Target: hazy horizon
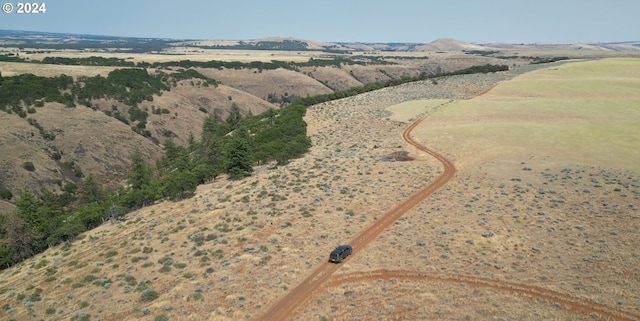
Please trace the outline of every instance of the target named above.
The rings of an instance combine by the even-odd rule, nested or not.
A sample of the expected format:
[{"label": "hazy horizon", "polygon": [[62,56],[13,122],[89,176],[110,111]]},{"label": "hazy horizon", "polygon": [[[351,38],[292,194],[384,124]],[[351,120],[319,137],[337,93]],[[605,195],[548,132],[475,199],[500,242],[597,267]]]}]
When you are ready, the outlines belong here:
[{"label": "hazy horizon", "polygon": [[330,42],[391,43],[427,43],[437,39],[450,38],[471,43],[595,43],[640,41],[640,31],[637,27],[637,14],[640,10],[640,1],[622,0],[612,2],[599,0],[575,1],[546,0],[528,1],[495,0],[479,1],[435,1],[387,0],[371,1],[361,0],[341,1],[337,0],[313,1],[280,0],[264,1],[237,0],[233,1],[187,1],[179,2],[140,0],[130,2],[119,0],[103,1],[68,0],[56,2],[46,2],[45,13],[17,13],[18,3],[13,4],[11,13],[1,13],[0,29],[123,37],[207,40],[245,40],[278,37]]}]

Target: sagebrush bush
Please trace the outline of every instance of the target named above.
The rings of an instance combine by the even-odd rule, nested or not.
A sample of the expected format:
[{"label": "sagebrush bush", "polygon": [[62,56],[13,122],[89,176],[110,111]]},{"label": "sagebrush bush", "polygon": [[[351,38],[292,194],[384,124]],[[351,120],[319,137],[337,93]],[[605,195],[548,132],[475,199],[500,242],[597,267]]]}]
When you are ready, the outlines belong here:
[{"label": "sagebrush bush", "polygon": [[148,288],[144,290],[141,293],[139,301],[142,302],[149,302],[154,300],[158,298],[159,296],[158,292],[155,291],[155,290]]}]

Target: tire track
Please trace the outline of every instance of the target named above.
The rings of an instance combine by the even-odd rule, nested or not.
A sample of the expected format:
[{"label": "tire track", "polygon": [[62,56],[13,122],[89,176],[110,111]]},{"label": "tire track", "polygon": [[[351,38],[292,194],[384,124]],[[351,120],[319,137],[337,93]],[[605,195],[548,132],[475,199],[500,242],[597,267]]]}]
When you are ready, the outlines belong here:
[{"label": "tire track", "polygon": [[486,288],[497,291],[507,292],[536,299],[544,300],[550,304],[560,304],[571,308],[571,311],[582,313],[586,315],[596,314],[603,318],[619,321],[636,321],[640,320],[640,316],[586,299],[577,297],[540,287],[500,280],[443,272],[424,272],[397,270],[377,270],[366,272],[356,272],[338,275],[330,279],[327,287],[338,287],[344,284],[353,283],[369,282],[381,279],[388,280],[392,278],[402,280],[447,283],[459,284],[463,283],[467,286],[478,288]]},{"label": "tire track", "polygon": [[[347,260],[356,255],[379,236],[383,231],[408,211],[420,203],[449,181],[455,175],[455,168],[453,164],[442,156],[420,144],[410,136],[411,131],[427,118],[425,114],[404,130],[402,134],[403,139],[418,149],[431,155],[443,164],[444,168],[443,172],[432,182],[386,213],[371,225],[360,232],[347,244],[353,245],[353,253]],[[320,264],[317,268],[294,288],[278,299],[259,317],[254,320],[261,321],[286,320],[290,318],[317,292],[323,291],[322,286],[329,281],[333,273],[339,269],[341,265],[325,262]]]}]

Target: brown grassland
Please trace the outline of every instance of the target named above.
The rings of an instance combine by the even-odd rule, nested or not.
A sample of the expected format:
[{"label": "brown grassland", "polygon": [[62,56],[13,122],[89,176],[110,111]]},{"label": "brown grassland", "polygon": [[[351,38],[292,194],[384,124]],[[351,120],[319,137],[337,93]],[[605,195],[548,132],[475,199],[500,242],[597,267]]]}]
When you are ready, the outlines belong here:
[{"label": "brown grassland", "polygon": [[[444,171],[441,162],[403,140],[403,130],[422,116],[427,117],[409,133],[413,139],[451,161],[457,170],[450,182],[404,214],[374,240],[340,265],[332,265],[326,282],[310,290],[310,298],[286,314],[294,320],[640,320],[640,239],[636,238],[640,229],[640,108],[640,59],[629,58],[579,61],[551,65],[501,82],[484,94],[476,96],[495,85],[477,81],[477,75],[406,84],[310,107],[305,118],[314,147],[307,155],[284,166],[263,165],[245,180],[228,180],[223,177],[199,187],[193,198],[177,202],[162,202],[128,214],[122,222],[107,223],[77,238],[0,272],[0,320],[239,320],[270,319],[264,312],[320,266],[327,265],[328,254],[336,245],[349,241],[396,206],[428,185]],[[391,161],[389,154],[408,151],[409,161]],[[454,97],[437,94],[440,87],[458,94]],[[191,93],[162,99],[191,99]],[[270,89],[254,88],[257,98]],[[226,77],[217,71],[209,71],[215,79]],[[91,110],[84,117],[76,122],[91,121]],[[36,117],[54,117],[38,111]],[[232,76],[226,74],[232,92]]]}]

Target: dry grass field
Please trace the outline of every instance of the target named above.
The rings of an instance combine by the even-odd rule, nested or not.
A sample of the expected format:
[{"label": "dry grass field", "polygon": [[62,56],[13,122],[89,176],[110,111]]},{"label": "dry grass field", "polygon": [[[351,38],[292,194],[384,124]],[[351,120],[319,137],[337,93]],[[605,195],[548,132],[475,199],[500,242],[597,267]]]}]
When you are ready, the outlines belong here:
[{"label": "dry grass field", "polygon": [[[516,159],[528,162],[530,158],[543,159],[558,166],[592,166],[622,169],[640,172],[640,149],[640,129],[637,125],[640,121],[640,91],[638,59],[607,59],[573,64],[567,64],[548,70],[534,71],[498,86],[486,94],[471,100],[459,101],[431,115],[423,129],[416,132],[416,136],[424,138],[424,144],[450,154],[459,169],[481,166],[487,162],[512,162]],[[452,144],[458,147],[455,152],[448,149]]]},{"label": "dry grass field", "polygon": [[33,64],[10,62],[0,62],[1,71],[3,76],[13,76],[28,73],[43,77],[55,77],[64,74],[76,78],[79,76],[86,76],[90,77],[98,75],[106,76],[110,72],[118,67],[87,66],[52,65],[44,64],[34,66]]},{"label": "dry grass field", "polygon": [[520,320],[525,319],[548,320],[604,319],[637,320],[640,315],[640,298],[635,290],[640,286],[638,241],[635,236],[640,229],[640,169],[637,162],[640,132],[636,124],[640,121],[638,72],[640,61],[616,59],[575,63],[529,73],[499,85],[482,96],[449,104],[433,112],[413,133],[418,140],[447,156],[458,167],[458,174],[447,187],[400,220],[368,249],[345,265],[336,281],[310,304],[297,318],[302,321],[324,315],[333,320],[385,319],[394,320],[443,318],[449,320]]},{"label": "dry grass field", "polygon": [[[426,113],[427,117],[412,133],[413,138],[450,159],[459,171],[449,183],[398,220],[375,241],[344,262],[322,287],[315,289],[310,300],[290,314],[296,320],[640,320],[640,275],[637,268],[640,258],[638,234],[640,227],[640,170],[637,166],[639,81],[639,59],[615,59],[555,65],[502,82],[486,94],[470,98],[490,87],[474,78],[453,77],[433,82],[414,83],[313,106],[305,116],[314,146],[309,154],[284,166],[264,165],[251,177],[235,182],[223,178],[199,187],[194,198],[178,202],[163,202],[129,214],[123,222],[109,223],[0,273],[0,320],[254,320],[326,260],[329,252],[338,244],[346,242],[398,204],[428,184],[442,172],[442,164],[403,141],[401,132],[414,120]],[[387,155],[405,151],[412,161],[392,161]],[[438,95],[442,87],[459,95]]]}]

